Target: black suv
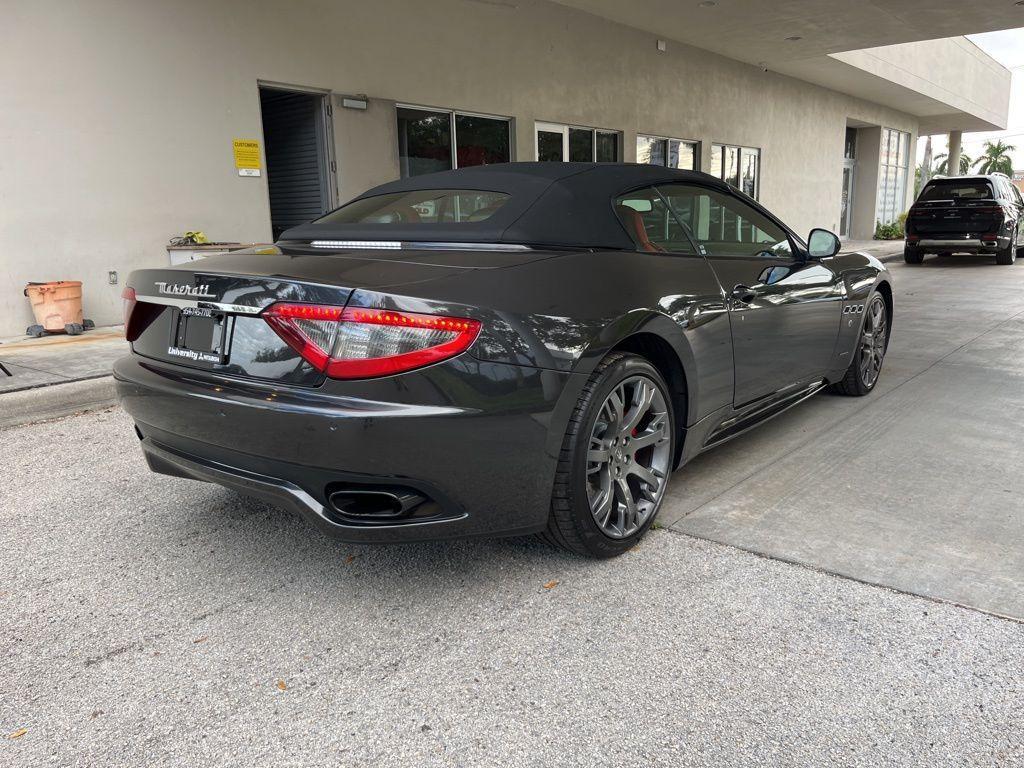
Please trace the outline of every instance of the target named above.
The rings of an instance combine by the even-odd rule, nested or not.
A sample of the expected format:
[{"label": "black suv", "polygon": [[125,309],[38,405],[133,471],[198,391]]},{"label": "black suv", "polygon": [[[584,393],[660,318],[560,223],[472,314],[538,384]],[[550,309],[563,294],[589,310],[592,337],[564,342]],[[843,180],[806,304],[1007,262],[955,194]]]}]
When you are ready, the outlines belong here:
[{"label": "black suv", "polygon": [[1024,198],[1004,174],[983,175],[934,178],[925,185],[909,212],[906,223],[905,261],[909,264],[920,264],[927,253],[950,254],[956,252],[995,254],[997,264],[1010,265],[1024,248]]}]

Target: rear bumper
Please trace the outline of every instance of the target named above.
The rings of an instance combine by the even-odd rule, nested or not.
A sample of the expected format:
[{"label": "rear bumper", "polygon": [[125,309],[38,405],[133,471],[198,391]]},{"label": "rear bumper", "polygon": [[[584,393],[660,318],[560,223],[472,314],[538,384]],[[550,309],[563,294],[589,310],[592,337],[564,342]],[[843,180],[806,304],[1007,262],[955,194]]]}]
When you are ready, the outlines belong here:
[{"label": "rear bumper", "polygon": [[[557,458],[547,425],[558,423],[556,403],[572,375],[535,369],[495,370],[510,368],[468,360],[401,377],[366,384],[358,398],[350,385],[345,394],[293,389],[205,376],[132,356],[120,359],[114,369],[119,398],[136,423],[144,455],[155,472],[218,484],[296,512],[328,535],[355,542],[398,542],[486,535],[515,535],[539,531],[546,525]],[[427,498],[431,512],[390,522],[345,520],[328,501],[333,490],[401,486]],[[445,402],[450,391],[459,391],[469,407]],[[495,385],[497,381],[512,382],[512,392]],[[401,402],[414,396],[426,403]],[[459,375],[458,386],[452,387],[451,375]],[[390,401],[380,398],[389,391],[396,397]]]},{"label": "rear bumper", "polygon": [[981,253],[994,253],[998,250],[1003,249],[1011,242],[1009,237],[1000,236],[993,238],[987,238],[923,237],[916,241],[908,241],[906,245],[924,250],[938,250],[956,252]]}]

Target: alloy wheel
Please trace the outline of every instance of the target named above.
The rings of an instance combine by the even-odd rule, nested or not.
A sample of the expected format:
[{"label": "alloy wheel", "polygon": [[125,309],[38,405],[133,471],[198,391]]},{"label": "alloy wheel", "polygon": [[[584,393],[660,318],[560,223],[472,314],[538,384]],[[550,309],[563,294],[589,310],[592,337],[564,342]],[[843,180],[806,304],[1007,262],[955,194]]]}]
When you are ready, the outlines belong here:
[{"label": "alloy wheel", "polygon": [[637,375],[628,378],[616,385],[601,407],[590,438],[586,464],[588,500],[593,518],[603,533],[614,539],[625,538],[635,533],[649,521],[657,509],[667,483],[671,459],[668,407],[662,389],[647,376]]},{"label": "alloy wheel", "polygon": [[867,307],[861,340],[860,351],[859,372],[862,384],[867,388],[871,388],[879,376],[886,349],[887,339],[887,318],[885,305],[881,296],[875,295]]}]

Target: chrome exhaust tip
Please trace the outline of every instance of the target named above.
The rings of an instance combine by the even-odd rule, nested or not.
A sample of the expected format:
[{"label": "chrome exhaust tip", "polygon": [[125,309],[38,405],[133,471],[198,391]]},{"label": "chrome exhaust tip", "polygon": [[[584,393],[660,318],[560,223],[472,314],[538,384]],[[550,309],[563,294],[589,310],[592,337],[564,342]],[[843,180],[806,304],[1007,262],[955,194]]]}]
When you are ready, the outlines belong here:
[{"label": "chrome exhaust tip", "polygon": [[385,522],[399,520],[410,515],[422,504],[426,501],[426,497],[408,489],[345,488],[329,493],[328,501],[334,511],[346,519],[358,522]]}]

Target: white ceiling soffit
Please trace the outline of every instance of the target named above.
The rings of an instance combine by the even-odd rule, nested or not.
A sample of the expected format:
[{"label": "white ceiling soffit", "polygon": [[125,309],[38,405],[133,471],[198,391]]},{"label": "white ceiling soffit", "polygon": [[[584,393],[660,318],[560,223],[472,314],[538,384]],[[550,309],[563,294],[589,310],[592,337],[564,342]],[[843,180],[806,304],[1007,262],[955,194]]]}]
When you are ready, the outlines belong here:
[{"label": "white ceiling soffit", "polygon": [[890,107],[920,117],[922,134],[958,130],[992,130],[1006,127],[1011,74],[962,35],[1024,26],[1024,7],[1015,0],[799,0],[597,0],[555,0],[557,2],[655,35],[684,43]]},{"label": "white ceiling soffit", "polygon": [[1024,7],[1011,0],[777,0],[562,0],[556,2],[636,28],[753,64],[764,62],[772,65],[791,60],[907,42],[965,35],[1024,26]]},{"label": "white ceiling soffit", "polygon": [[950,130],[979,131],[1003,129],[1007,126],[1011,73],[964,37],[899,44],[858,51],[845,52],[780,63],[775,71],[920,117],[921,134],[945,132]]}]

